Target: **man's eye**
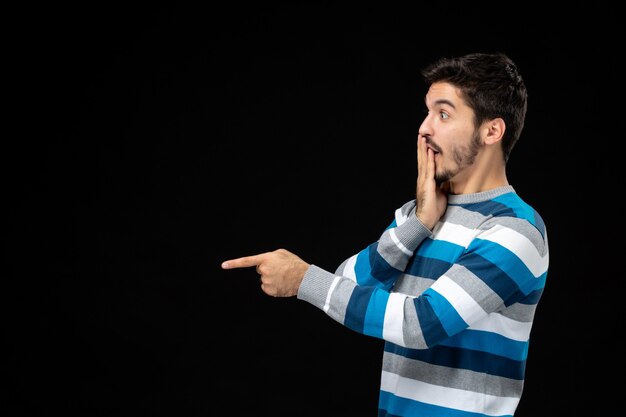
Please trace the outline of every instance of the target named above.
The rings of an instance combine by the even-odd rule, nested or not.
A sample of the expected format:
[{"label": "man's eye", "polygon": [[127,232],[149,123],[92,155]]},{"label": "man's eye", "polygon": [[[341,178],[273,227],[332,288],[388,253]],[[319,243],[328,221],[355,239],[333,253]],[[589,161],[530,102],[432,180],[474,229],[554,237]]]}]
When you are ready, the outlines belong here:
[{"label": "man's eye", "polygon": [[449,117],[449,115],[445,112],[441,111],[443,112],[440,112],[440,118],[443,119],[448,119]]}]

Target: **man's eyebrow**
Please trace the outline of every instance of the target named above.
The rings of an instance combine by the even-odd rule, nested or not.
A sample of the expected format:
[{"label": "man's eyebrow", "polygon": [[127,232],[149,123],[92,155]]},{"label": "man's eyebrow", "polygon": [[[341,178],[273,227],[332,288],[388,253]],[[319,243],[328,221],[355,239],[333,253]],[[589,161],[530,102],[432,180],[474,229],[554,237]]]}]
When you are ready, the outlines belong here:
[{"label": "man's eyebrow", "polygon": [[[438,99],[433,102],[433,105],[441,105],[445,104],[450,106],[451,107],[456,110],[456,106],[450,100],[446,99]],[[426,105],[427,103],[426,97],[425,96],[424,101]]]},{"label": "man's eyebrow", "polygon": [[455,105],[450,100],[444,99],[439,99],[434,102],[435,105],[439,105],[446,104],[453,108],[454,109],[456,109]]}]

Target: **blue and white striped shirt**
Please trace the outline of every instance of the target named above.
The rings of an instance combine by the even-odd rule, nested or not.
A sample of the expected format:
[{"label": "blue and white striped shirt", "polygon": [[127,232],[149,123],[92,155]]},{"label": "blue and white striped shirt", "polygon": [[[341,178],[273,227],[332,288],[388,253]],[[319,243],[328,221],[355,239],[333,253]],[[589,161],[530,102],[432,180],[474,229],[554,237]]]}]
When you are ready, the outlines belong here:
[{"label": "blue and white striped shirt", "polygon": [[415,199],[396,209],[395,218],[378,240],[345,261],[333,274],[311,264],[298,291],[298,297],[320,308],[336,321],[357,332],[385,340],[379,398],[379,416],[512,416],[521,398],[531,330],[536,307],[544,288],[549,262],[548,242],[545,226],[539,214],[519,197],[511,185],[475,194],[449,195],[447,210],[431,233],[415,216]]}]

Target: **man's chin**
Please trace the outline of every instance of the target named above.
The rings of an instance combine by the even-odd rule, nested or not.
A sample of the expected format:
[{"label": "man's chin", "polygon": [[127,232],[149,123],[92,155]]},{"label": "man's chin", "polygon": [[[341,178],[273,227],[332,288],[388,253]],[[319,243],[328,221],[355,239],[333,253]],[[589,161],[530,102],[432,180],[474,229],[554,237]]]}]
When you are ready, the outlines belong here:
[{"label": "man's chin", "polygon": [[436,176],[435,177],[435,182],[437,186],[441,186],[444,183],[449,181],[450,177],[447,175],[438,175]]}]

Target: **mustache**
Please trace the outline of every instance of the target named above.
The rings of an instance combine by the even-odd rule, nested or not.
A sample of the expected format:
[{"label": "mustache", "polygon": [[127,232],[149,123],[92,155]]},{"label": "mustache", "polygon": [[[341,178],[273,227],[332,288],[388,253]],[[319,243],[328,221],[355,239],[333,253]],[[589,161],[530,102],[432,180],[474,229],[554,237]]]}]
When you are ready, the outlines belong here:
[{"label": "mustache", "polygon": [[426,143],[432,147],[436,152],[441,153],[441,148],[428,137],[426,137]]}]

